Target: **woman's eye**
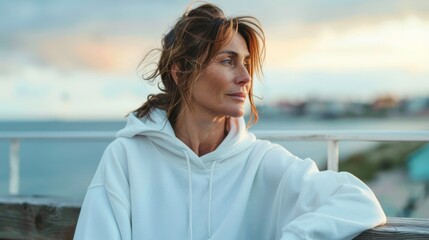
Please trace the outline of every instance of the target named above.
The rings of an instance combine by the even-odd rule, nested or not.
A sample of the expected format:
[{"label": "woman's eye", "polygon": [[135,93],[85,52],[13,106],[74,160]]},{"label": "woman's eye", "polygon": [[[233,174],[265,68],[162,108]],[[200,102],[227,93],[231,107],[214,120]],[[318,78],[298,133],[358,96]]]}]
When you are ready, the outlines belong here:
[{"label": "woman's eye", "polygon": [[227,58],[229,59],[225,59],[221,61],[223,64],[227,64],[232,65],[233,61],[232,63],[232,59],[231,59]]}]

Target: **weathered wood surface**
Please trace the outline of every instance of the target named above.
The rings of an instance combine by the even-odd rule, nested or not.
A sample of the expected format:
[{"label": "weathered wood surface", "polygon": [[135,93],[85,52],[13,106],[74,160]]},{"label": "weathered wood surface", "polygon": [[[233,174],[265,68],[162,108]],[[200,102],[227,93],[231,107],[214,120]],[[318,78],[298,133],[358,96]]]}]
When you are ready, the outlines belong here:
[{"label": "weathered wood surface", "polygon": [[362,233],[357,237],[355,239],[361,240],[366,239],[405,239],[409,240],[420,239],[429,239],[429,219],[403,218],[394,218],[389,218],[386,224],[369,230]]},{"label": "weathered wood surface", "polygon": [[64,199],[28,198],[0,198],[0,239],[5,240],[27,239],[44,240],[48,240],[52,239],[59,240],[63,239],[66,240],[73,238],[75,228],[80,209],[80,202],[72,201]]},{"label": "weathered wood surface", "polygon": [[[0,198],[0,240],[15,240],[20,239],[51,240],[65,240],[72,239],[76,225],[80,209],[80,202],[63,199],[31,198],[12,198]],[[364,232],[354,239],[360,240],[371,239],[429,239],[429,219],[401,218],[388,218],[387,224],[369,230]]]}]

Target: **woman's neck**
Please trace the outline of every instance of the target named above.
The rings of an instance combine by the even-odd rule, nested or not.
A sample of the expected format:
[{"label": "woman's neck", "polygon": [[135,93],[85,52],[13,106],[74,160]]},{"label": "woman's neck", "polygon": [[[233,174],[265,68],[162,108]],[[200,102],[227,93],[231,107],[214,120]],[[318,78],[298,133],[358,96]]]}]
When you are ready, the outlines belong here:
[{"label": "woman's neck", "polygon": [[227,117],[223,116],[224,117],[205,118],[193,113],[189,111],[184,111],[179,114],[173,127],[175,132],[176,137],[180,139],[183,142],[193,151],[199,156],[202,156],[215,150],[221,143],[226,136],[228,131],[228,124]]}]

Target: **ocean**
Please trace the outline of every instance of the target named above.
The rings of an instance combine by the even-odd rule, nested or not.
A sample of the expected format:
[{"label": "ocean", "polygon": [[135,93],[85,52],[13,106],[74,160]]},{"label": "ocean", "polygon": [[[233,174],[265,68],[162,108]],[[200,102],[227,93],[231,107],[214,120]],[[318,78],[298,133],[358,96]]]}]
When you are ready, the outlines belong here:
[{"label": "ocean", "polygon": [[[66,197],[76,199],[82,199],[90,182],[105,148],[111,141],[98,141],[90,140],[86,141],[74,140],[22,140],[20,147],[20,195],[36,195]],[[306,118],[288,118],[276,117],[274,118],[262,118],[257,125],[253,126],[250,130],[386,130],[429,130],[429,122],[426,117],[388,118],[374,118],[334,119],[326,120]],[[45,131],[117,131],[125,126],[125,119],[116,121],[0,121],[0,132]],[[319,166],[323,166],[326,160],[326,142],[301,142],[278,142],[294,154],[302,158],[312,158]],[[9,173],[9,141],[0,140],[0,195],[8,195]],[[367,149],[377,143],[357,142],[345,142],[340,144],[340,158],[344,158],[352,153]]]}]

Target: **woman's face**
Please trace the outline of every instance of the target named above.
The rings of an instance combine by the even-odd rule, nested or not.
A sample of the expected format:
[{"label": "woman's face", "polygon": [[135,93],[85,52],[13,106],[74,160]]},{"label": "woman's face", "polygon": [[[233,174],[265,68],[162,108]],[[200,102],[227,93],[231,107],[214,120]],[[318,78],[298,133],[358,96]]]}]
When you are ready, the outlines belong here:
[{"label": "woman's face", "polygon": [[208,114],[208,116],[217,117],[227,116],[234,117],[241,117],[244,113],[244,104],[247,98],[251,84],[251,78],[248,72],[248,68],[250,59],[249,52],[245,40],[240,34],[236,34],[229,43],[224,46],[214,58],[210,64],[202,71],[200,76],[196,81],[191,97],[193,106],[197,114]]}]

